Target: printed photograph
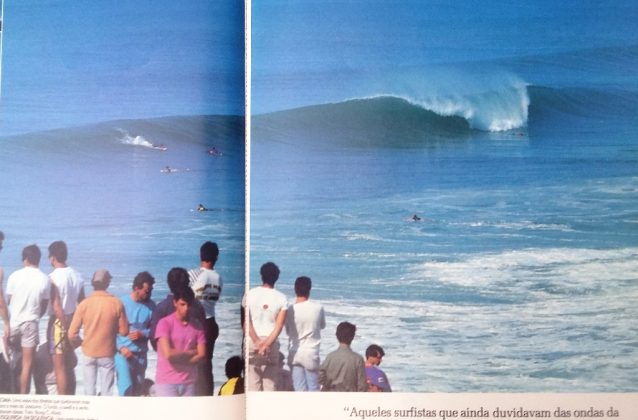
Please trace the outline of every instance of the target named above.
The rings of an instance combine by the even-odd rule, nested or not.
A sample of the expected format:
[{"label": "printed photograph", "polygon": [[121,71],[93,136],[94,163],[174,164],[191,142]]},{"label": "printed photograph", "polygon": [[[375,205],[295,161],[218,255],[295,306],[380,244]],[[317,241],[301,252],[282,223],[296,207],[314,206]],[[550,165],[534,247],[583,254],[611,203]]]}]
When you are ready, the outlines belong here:
[{"label": "printed photograph", "polygon": [[631,1],[494,1],[274,1],[252,2],[251,191],[250,274],[252,293],[247,388],[251,390],[293,390],[428,392],[636,392],[638,367],[638,104],[638,5]]},{"label": "printed photograph", "polygon": [[242,360],[241,298],[244,293],[245,225],[244,2],[196,0],[181,3],[167,0],[130,2],[4,0],[2,20],[2,89],[0,97],[0,271],[3,295],[0,305],[3,336],[0,361],[0,384],[6,394],[209,396],[240,391]]}]

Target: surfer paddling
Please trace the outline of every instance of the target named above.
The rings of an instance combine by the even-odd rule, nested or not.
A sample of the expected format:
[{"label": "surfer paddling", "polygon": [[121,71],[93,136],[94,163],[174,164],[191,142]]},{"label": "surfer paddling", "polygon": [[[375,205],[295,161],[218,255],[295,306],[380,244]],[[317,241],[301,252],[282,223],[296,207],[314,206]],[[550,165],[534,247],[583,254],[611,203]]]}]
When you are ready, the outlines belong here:
[{"label": "surfer paddling", "polygon": [[212,156],[222,156],[222,152],[218,150],[218,149],[214,146],[208,150],[208,154]]}]

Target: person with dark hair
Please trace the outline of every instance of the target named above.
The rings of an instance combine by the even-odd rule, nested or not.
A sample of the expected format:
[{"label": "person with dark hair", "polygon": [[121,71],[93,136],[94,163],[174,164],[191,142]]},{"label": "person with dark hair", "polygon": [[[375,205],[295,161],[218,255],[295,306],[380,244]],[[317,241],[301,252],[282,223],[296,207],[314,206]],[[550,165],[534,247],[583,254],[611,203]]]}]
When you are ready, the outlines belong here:
[{"label": "person with dark hair", "polygon": [[289,338],[288,353],[288,363],[291,367],[292,379],[295,391],[319,391],[320,344],[321,340],[321,330],[326,327],[324,308],[318,303],[309,299],[312,282],[310,278],[303,276],[296,279],[294,287],[296,298],[296,303],[289,307],[286,317],[285,328]]},{"label": "person with dark hair", "polygon": [[200,246],[200,267],[189,270],[189,284],[195,293],[195,297],[201,304],[205,311],[205,320],[203,325],[206,339],[206,356],[202,362],[201,373],[198,379],[196,394],[202,396],[211,396],[214,392],[214,379],[212,369],[212,362],[215,343],[219,333],[219,328],[215,318],[215,307],[222,290],[222,279],[218,272],[214,268],[219,255],[219,249],[217,244],[213,242],[208,241]]},{"label": "person with dark hair", "polygon": [[235,395],[244,393],[244,379],[242,375],[244,368],[244,359],[239,356],[234,356],[226,360],[225,367],[225,373],[228,379],[220,388],[218,395],[222,396],[225,395]]},{"label": "person with dark hair", "polygon": [[[163,300],[156,305],[151,318],[150,331],[151,344],[153,349],[157,351],[157,341],[155,337],[155,332],[159,321],[163,318],[171,314],[175,311],[175,307],[173,301],[174,294],[177,289],[185,287],[189,287],[189,277],[188,273],[184,268],[178,267],[173,267],[167,274],[167,284],[169,288],[169,292],[164,300]],[[189,316],[193,319],[197,319],[201,326],[205,324],[205,314],[204,309],[199,301],[194,300],[190,306],[189,311]]]},{"label": "person with dark hair", "polygon": [[337,326],[336,333],[340,348],[328,354],[321,366],[319,372],[319,380],[323,391],[350,392],[364,392],[368,391],[368,387],[366,379],[365,366],[364,360],[362,356],[352,351],[350,346],[355,336],[356,330],[356,326],[348,322],[342,322]]},{"label": "person with dark hair", "polygon": [[76,381],[73,363],[77,363],[73,348],[67,338],[67,331],[78,304],[85,298],[84,281],[81,275],[73,268],[67,265],[68,252],[67,245],[62,241],[55,241],[48,246],[49,260],[54,270],[49,275],[51,282],[51,287],[54,288],[64,315],[62,319],[54,315],[51,307],[49,322],[47,330],[47,335],[57,386],[58,395],[75,395]]},{"label": "person with dark hair", "polygon": [[[6,290],[10,316],[10,341],[12,346],[21,347],[22,353],[22,364],[19,382],[19,393],[24,394],[29,392],[36,347],[39,339],[39,321],[46,311],[52,292],[50,279],[39,268],[41,253],[37,245],[29,245],[22,250],[23,268],[14,272],[9,276]],[[57,301],[54,307],[57,316],[64,317]]]},{"label": "person with dark hair", "polygon": [[263,264],[260,270],[262,285],[252,289],[245,295],[244,304],[248,309],[249,355],[248,391],[275,391],[279,373],[279,351],[280,347],[278,337],[284,326],[288,304],[284,294],[273,288],[280,274],[279,269],[273,262]]},{"label": "person with dark hair", "polygon": [[175,309],[174,313],[163,318],[159,322],[155,333],[158,343],[158,357],[154,389],[157,396],[194,396],[198,365],[205,356],[206,344],[204,333],[198,321],[189,317],[189,308],[194,300],[194,292],[188,287],[180,287],[173,291],[173,302]]},{"label": "person with dark hair", "polygon": [[151,332],[150,328],[152,315],[156,304],[151,300],[151,296],[155,280],[149,272],[145,271],[137,274],[133,281],[131,293],[120,298],[125,308],[129,325],[129,333],[125,336],[118,334],[116,344],[118,351],[115,355],[115,365],[117,376],[118,393],[122,396],[142,396],[147,362],[148,342]]},{"label": "person with dark hair", "polygon": [[[84,357],[83,364],[83,378],[86,396],[111,396],[114,382],[115,369],[114,356],[116,352],[116,339],[118,334],[124,336],[128,334],[129,326],[124,306],[120,300],[107,291],[112,279],[111,273],[103,268],[95,272],[91,282],[95,291],[79,304],[71,322],[68,333],[71,343],[81,344]],[[80,327],[84,329],[83,340],[79,336]],[[100,391],[97,390],[98,377],[100,381]]]},{"label": "person with dark hair", "polygon": [[373,344],[366,349],[366,358],[365,367],[368,386],[368,390],[372,392],[390,392],[392,391],[387,377],[384,372],[380,369],[378,367],[385,355],[384,350],[379,345]]}]

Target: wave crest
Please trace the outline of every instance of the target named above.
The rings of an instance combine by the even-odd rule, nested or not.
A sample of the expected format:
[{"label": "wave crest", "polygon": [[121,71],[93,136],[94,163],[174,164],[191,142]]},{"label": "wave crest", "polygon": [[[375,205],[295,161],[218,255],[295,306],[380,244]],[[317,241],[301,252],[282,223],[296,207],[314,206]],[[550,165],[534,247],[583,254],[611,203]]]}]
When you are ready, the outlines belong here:
[{"label": "wave crest", "polygon": [[125,130],[119,129],[123,137],[119,139],[121,143],[127,145],[138,146],[150,148],[155,148],[156,146],[141,135],[132,136]]},{"label": "wave crest", "polygon": [[432,88],[420,86],[408,92],[400,90],[382,96],[395,96],[403,99],[415,105],[445,117],[456,116],[466,119],[472,129],[495,132],[516,129],[527,125],[530,100],[527,89],[527,83],[513,75],[497,74],[489,77],[478,75],[458,77],[459,83],[452,83],[438,82],[436,78],[429,81],[430,84],[435,84],[437,88]]}]

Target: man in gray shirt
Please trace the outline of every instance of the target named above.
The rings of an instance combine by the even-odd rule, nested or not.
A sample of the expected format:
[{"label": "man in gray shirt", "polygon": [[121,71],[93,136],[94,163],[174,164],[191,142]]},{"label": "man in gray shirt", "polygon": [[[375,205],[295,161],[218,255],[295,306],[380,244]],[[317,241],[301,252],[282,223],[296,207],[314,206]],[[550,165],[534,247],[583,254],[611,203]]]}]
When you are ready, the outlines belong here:
[{"label": "man in gray shirt", "polygon": [[339,348],[329,354],[321,365],[319,373],[319,380],[323,391],[350,392],[366,392],[368,389],[365,370],[365,363],[363,357],[351,350],[350,345],[354,338],[356,331],[356,326],[348,322],[342,322],[337,326],[336,335],[339,342]]}]

